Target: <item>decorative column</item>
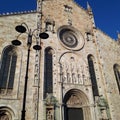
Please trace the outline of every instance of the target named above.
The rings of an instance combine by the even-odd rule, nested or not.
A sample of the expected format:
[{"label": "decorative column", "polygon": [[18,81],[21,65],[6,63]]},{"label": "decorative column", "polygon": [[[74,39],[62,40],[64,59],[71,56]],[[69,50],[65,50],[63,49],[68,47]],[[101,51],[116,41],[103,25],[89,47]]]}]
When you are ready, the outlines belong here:
[{"label": "decorative column", "polygon": [[[34,79],[34,87],[33,102],[33,113],[34,111],[33,116],[33,120],[38,120],[39,119],[38,115],[39,111],[39,96],[40,82],[40,65],[41,55],[41,51],[36,51],[35,58],[35,64]],[[37,19],[37,29],[36,36],[37,40],[36,38],[36,43],[40,45],[41,43],[41,38],[40,40],[39,35],[41,32],[42,23],[41,25],[42,21],[41,23],[42,15],[42,0],[37,0],[37,10],[38,14]]]}]

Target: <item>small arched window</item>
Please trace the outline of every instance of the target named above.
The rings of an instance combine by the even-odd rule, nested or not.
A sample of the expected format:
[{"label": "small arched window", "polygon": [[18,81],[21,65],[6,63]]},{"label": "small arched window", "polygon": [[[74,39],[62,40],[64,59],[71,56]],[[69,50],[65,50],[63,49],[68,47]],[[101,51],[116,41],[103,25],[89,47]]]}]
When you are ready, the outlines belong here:
[{"label": "small arched window", "polygon": [[117,64],[116,63],[113,67],[116,80],[119,92],[120,94],[120,66]]},{"label": "small arched window", "polygon": [[2,60],[0,71],[0,89],[13,89],[14,79],[16,66],[17,58],[17,54],[14,47],[12,46],[10,46],[6,48],[5,49],[3,52],[2,58],[1,62]]},{"label": "small arched window", "polygon": [[45,55],[44,70],[44,96],[45,98],[47,94],[52,93],[53,93],[53,49],[49,47],[45,49]]},{"label": "small arched window", "polygon": [[98,90],[97,82],[96,77],[94,65],[94,57],[92,55],[88,55],[88,59],[89,71],[92,85],[93,93],[94,96],[98,96],[99,95]]}]

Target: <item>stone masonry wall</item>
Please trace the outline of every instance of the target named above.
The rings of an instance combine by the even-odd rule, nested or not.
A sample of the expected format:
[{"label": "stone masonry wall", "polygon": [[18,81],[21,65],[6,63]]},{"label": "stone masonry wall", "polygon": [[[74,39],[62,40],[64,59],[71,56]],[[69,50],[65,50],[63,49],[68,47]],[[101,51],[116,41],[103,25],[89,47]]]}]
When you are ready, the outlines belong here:
[{"label": "stone masonry wall", "polygon": [[99,53],[102,69],[104,76],[104,85],[107,98],[108,102],[110,106],[111,116],[113,120],[118,120],[120,116],[119,117],[120,102],[119,104],[120,99],[119,92],[117,85],[116,79],[115,76],[113,69],[113,66],[116,64],[120,64],[119,51],[120,47],[118,43],[116,43],[118,42],[113,40],[108,36],[106,35],[102,32],[98,30],[97,33],[97,39],[96,37]]},{"label": "stone masonry wall", "polygon": [[[18,120],[20,120],[21,116],[22,104],[23,95],[25,78],[26,69],[27,55],[27,44],[26,46],[27,40],[27,34],[22,34],[18,39],[22,42],[21,46],[16,47],[16,48],[18,55],[17,66],[15,75],[14,86],[13,92],[9,95],[0,95],[0,107],[5,107],[13,112],[13,119]],[[0,64],[1,62],[2,54],[3,50],[6,46],[11,45],[11,41],[16,39],[19,34],[15,29],[16,26],[19,25],[24,22],[25,23],[33,30],[37,28],[36,19],[36,14],[31,13],[29,14],[11,15],[1,16],[0,19],[0,54],[1,58],[0,59]],[[35,56],[35,51],[31,46],[30,60],[29,71],[28,84],[27,96],[26,113],[27,117],[26,118],[27,120],[31,120],[33,111],[32,107],[33,101],[32,103],[33,97],[34,74]],[[33,45],[35,45],[36,41],[36,40],[33,36]]]},{"label": "stone masonry wall", "polygon": [[[20,24],[24,22],[33,30],[37,28],[37,22],[43,22],[41,27],[42,31],[46,31],[46,22],[51,22],[50,30],[47,31],[50,37],[46,40],[41,39],[40,44],[42,48],[40,52],[40,72],[39,76],[40,78],[40,82],[38,86],[39,90],[39,93],[37,93],[37,88],[34,83],[35,65],[35,54],[37,52],[33,50],[33,45],[37,44],[36,43],[36,39],[33,35],[33,41],[30,53],[30,61],[28,74],[28,87],[27,91],[26,112],[26,120],[35,120],[34,116],[37,114],[38,120],[46,120],[46,109],[45,100],[43,99],[44,85],[44,64],[45,50],[48,46],[52,48],[53,58],[53,95],[57,100],[57,106],[55,112],[54,112],[56,120],[62,120],[62,110],[63,100],[66,95],[70,91],[75,92],[73,91],[78,90],[80,95],[86,100],[85,106],[89,107],[84,114],[85,120],[97,120],[101,118],[100,114],[97,109],[96,101],[94,101],[93,97],[92,86],[90,78],[87,55],[92,55],[94,58],[94,63],[97,82],[99,91],[99,95],[104,97],[106,99],[110,109],[111,120],[119,120],[120,116],[119,112],[120,110],[120,98],[114,73],[113,66],[115,63],[120,64],[119,51],[119,45],[109,37],[102,32],[97,29],[93,28],[93,22],[88,12],[79,6],[71,0],[44,0],[42,4],[42,21],[38,21],[38,13],[31,13],[11,15],[6,15],[0,16],[0,62],[0,66],[1,64],[2,54],[3,50],[6,46],[11,45],[11,41],[15,39],[20,34],[15,31],[15,27]],[[7,96],[0,94],[0,108],[4,107],[10,110],[13,116],[13,120],[20,120],[21,116],[22,104],[24,85],[25,75],[26,71],[27,53],[27,34],[23,34],[18,37],[22,41],[22,45],[17,47],[16,48],[18,55],[17,66],[15,75],[14,86],[13,92]],[[78,41],[82,40],[84,44],[81,48],[77,50],[73,50],[68,48],[60,42],[58,30],[61,26],[66,26],[70,27],[78,32],[81,36]],[[71,83],[67,83],[65,73],[69,66],[69,70],[67,72],[71,72],[75,74],[80,73],[82,82],[79,84],[75,81]],[[89,41],[86,35],[89,31],[91,39]],[[72,65],[74,69],[70,69]],[[82,102],[85,100],[81,98]],[[38,103],[36,107],[36,102]]]}]

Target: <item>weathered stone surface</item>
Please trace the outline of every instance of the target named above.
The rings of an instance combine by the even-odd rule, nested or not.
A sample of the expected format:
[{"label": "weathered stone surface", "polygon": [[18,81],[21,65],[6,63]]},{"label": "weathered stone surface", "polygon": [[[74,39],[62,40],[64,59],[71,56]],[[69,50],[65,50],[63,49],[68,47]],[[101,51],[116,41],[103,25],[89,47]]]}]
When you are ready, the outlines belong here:
[{"label": "weathered stone surface", "polygon": [[[19,33],[14,30],[16,26],[22,23],[26,23],[32,31],[39,27],[42,28],[41,32],[45,30],[45,27],[48,27],[47,32],[49,34],[49,38],[46,40],[36,38],[40,44],[42,48],[39,52],[33,51],[33,47],[36,43],[36,39],[33,35],[33,41],[32,45],[30,52],[30,62],[28,72],[28,83],[26,101],[26,120],[47,120],[47,111],[52,111],[52,114],[56,120],[62,120],[63,110],[64,105],[66,104],[70,107],[79,108],[83,108],[84,120],[98,120],[102,119],[109,120],[119,120],[120,116],[119,112],[120,110],[120,97],[118,88],[113,68],[114,64],[120,65],[120,50],[119,52],[120,46],[117,41],[115,41],[101,31],[95,28],[93,18],[92,12],[89,14],[88,10],[85,10],[81,7],[71,0],[44,0],[42,3],[41,11],[37,12],[38,11],[15,14],[8,14],[0,16],[0,49],[0,66],[1,66],[3,54],[5,48],[10,45],[12,40],[16,39]],[[23,99],[25,78],[26,71],[27,55],[27,34],[23,33],[17,38],[22,42],[21,46],[16,47],[17,55],[18,56],[15,74],[14,85],[12,93],[6,94],[0,93],[0,110],[7,110],[11,115],[13,120],[20,120],[21,118],[22,103]],[[44,75],[45,63],[45,48],[50,47],[52,48],[53,66],[53,93],[50,95],[56,100],[55,104],[47,104],[43,96],[44,92],[44,83],[45,79]],[[70,27],[71,23],[73,28],[77,29],[76,33],[79,32],[83,39],[78,40],[83,40],[84,44],[83,47],[75,51],[71,48],[64,46],[59,39],[58,29],[62,26],[67,25]],[[94,56],[94,65],[97,83],[99,92],[99,96],[96,96],[94,101],[91,81],[89,72],[88,61],[88,55]],[[40,30],[33,32],[38,37]],[[86,33],[90,33],[88,38]],[[50,23],[45,25],[46,21]],[[52,116],[51,120],[53,120],[53,116]]]}]

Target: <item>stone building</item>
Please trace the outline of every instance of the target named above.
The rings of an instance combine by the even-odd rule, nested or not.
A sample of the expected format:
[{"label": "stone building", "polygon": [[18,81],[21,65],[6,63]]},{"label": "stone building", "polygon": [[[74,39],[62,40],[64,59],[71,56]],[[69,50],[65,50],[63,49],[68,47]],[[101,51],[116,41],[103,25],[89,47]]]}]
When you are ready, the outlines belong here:
[{"label": "stone building", "polygon": [[[0,86],[0,120],[20,120],[21,116],[25,114],[25,120],[120,120],[120,58],[120,50],[120,36],[117,41],[116,41],[111,38],[100,30],[95,25],[94,18],[91,7],[87,4],[87,9],[84,9],[72,0],[37,0],[37,7],[36,11],[32,11],[16,13],[12,13],[0,15]],[[50,37],[46,39],[43,39],[43,33],[45,31]],[[37,48],[40,50],[33,50]],[[32,38],[32,44],[30,43]],[[24,120],[23,116],[22,120]]]}]

